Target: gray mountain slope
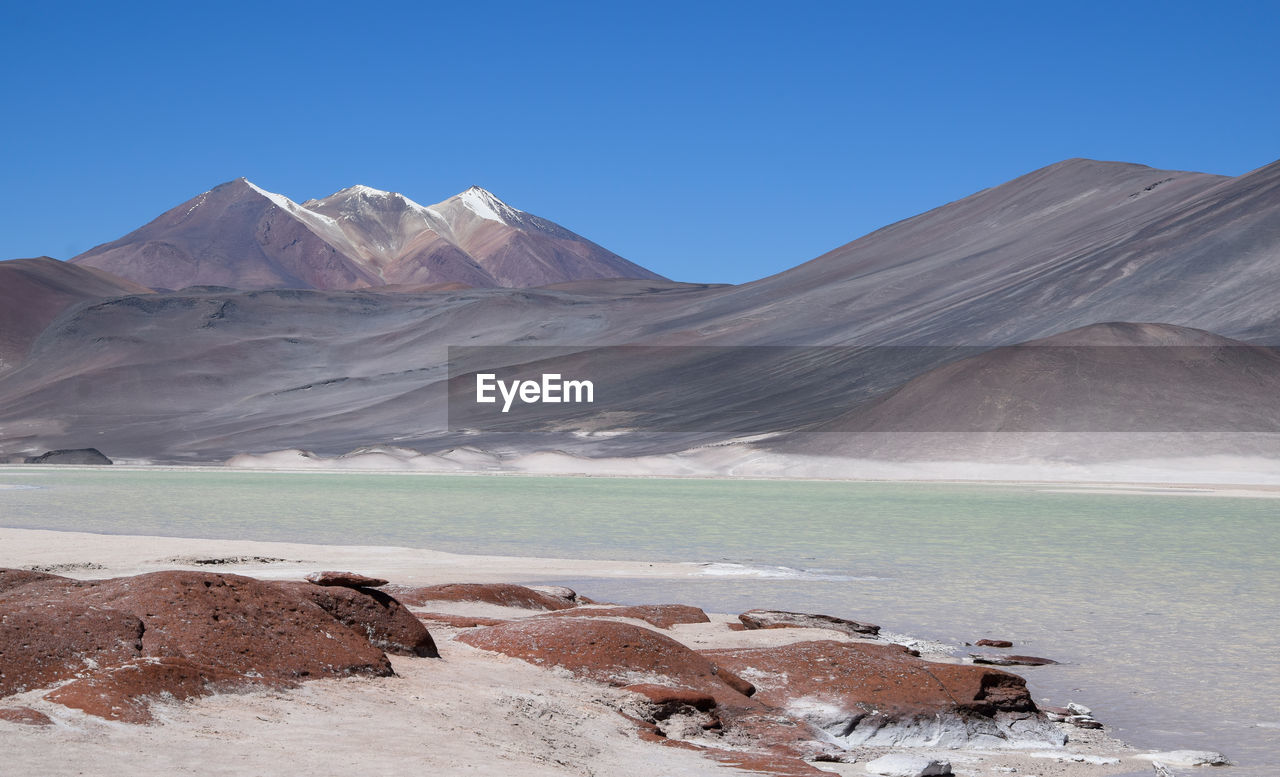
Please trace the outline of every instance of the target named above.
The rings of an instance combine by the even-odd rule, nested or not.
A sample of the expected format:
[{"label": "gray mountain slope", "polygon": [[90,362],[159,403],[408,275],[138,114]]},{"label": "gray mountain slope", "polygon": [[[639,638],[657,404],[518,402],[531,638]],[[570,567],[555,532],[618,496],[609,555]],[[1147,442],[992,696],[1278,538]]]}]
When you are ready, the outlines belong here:
[{"label": "gray mountain slope", "polygon": [[110,296],[145,293],[151,290],[96,269],[76,267],[48,257],[0,261],[0,372],[12,369],[22,362],[35,339],[63,311],[78,303]]},{"label": "gray mountain slope", "polygon": [[[1280,343],[1280,163],[1237,178],[1155,170],[1137,165],[1069,160],[880,230],[789,271],[742,286],[708,287],[647,280],[583,281],[544,288],[421,292],[311,291],[197,292],[115,300],[67,311],[38,338],[26,363],[0,378],[0,453],[95,444],[111,456],[213,461],[237,452],[302,447],[336,454],[370,443],[395,442],[426,450],[464,444],[508,451],[560,448],[589,455],[657,453],[753,433],[813,429],[871,406],[910,379],[975,352],[933,347],[908,360],[884,345],[979,346],[1011,345],[1102,322],[1141,321],[1200,329],[1252,343]],[[673,410],[661,429],[627,433],[628,419],[579,416],[557,433],[502,429],[475,435],[445,431],[447,346],[514,345],[564,346],[619,377],[636,399],[654,394]],[[688,356],[649,363],[607,346],[622,344],[683,346],[840,345],[835,357],[768,352],[764,360]],[[829,451],[823,436],[786,437],[789,452]],[[535,363],[546,355],[532,350],[524,359]],[[1088,438],[1074,444],[1087,455]]]}]

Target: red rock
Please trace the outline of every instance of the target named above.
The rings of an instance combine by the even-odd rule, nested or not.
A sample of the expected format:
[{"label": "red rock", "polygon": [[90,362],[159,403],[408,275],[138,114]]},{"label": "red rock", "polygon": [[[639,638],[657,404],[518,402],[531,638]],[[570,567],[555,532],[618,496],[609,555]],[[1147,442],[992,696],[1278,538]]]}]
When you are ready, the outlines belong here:
[{"label": "red rock", "polygon": [[619,622],[584,618],[533,618],[514,621],[462,634],[458,639],[472,646],[506,654],[542,666],[560,666],[579,676],[621,687],[641,682],[699,691],[721,701],[746,701],[747,697],[727,683],[714,662],[685,646],[650,629]]},{"label": "red rock", "polygon": [[711,621],[704,611],[694,606],[670,604],[671,605],[642,605],[630,606],[577,608],[552,612],[540,617],[558,617],[569,616],[576,617],[631,618],[644,621],[658,628],[669,629],[676,624],[706,623]]},{"label": "red rock", "polygon": [[5,568],[0,568],[0,593],[34,582],[57,580],[71,582],[71,579],[47,573],[28,570]]},{"label": "red rock", "polygon": [[143,655],[158,657],[184,657],[201,664],[277,679],[336,676],[355,674],[390,675],[392,670],[386,656],[362,635],[344,627],[320,606],[280,585],[233,574],[203,572],[169,571],[85,583],[67,593],[77,602],[93,606],[115,608],[136,614],[144,622]]},{"label": "red rock", "polygon": [[384,579],[372,577],[353,572],[335,571],[323,571],[307,574],[306,580],[314,584],[322,586],[357,587],[375,588],[387,585],[388,581]]},{"label": "red rock", "polygon": [[533,590],[524,586],[503,583],[489,584],[459,583],[410,588],[398,587],[389,590],[402,602],[412,606],[421,606],[433,601],[478,602],[510,607],[540,610],[560,610],[572,608],[575,604],[560,597]]},{"label": "red rock", "polygon": [[744,624],[739,622],[726,624],[729,631],[743,631],[748,629]]},{"label": "red rock", "polygon": [[74,676],[87,668],[132,660],[141,654],[144,629],[142,621],[130,614],[112,609],[95,609],[76,603],[59,602],[39,604],[19,604],[5,603],[0,611],[0,697],[43,687]]},{"label": "red rock", "polygon": [[103,718],[131,723],[147,723],[152,720],[150,702],[163,696],[167,699],[182,700],[264,682],[228,670],[200,665],[183,658],[167,657],[158,659],[145,659],[101,670],[88,677],[72,681],[45,695],[45,699]]},{"label": "red rock", "polygon": [[498,625],[509,622],[508,620],[475,616],[470,616],[440,613],[416,613],[416,617],[420,619],[440,623],[457,628],[468,628]]},{"label": "red rock", "polygon": [[0,720],[27,725],[36,725],[41,726],[52,725],[53,721],[45,714],[29,707],[14,707],[0,708]]},{"label": "red rock", "polygon": [[856,637],[878,634],[880,626],[821,614],[799,613],[776,610],[753,609],[738,616],[746,629],[800,628],[819,628],[833,630]]},{"label": "red rock", "polygon": [[1001,671],[963,665],[935,663],[911,656],[902,646],[828,641],[815,641],[770,648],[704,651],[704,655],[730,670],[751,677],[757,688],[756,700],[780,708],[809,705],[813,712],[801,714],[801,718],[835,736],[856,738],[875,736],[883,729],[902,726],[901,731],[908,732],[913,724],[932,721],[951,727],[937,735],[964,736],[967,719],[990,719],[998,715],[1019,719],[1036,718],[1036,710],[1022,678]]},{"label": "red rock", "polygon": [[977,646],[999,648],[1010,648],[1014,645],[1011,641],[994,639],[980,639],[975,643]]},{"label": "red rock", "polygon": [[368,588],[352,588],[333,585],[315,585],[300,582],[278,584],[316,603],[339,622],[365,636],[373,646],[392,654],[425,657],[440,657],[428,629],[397,600],[385,593]]}]

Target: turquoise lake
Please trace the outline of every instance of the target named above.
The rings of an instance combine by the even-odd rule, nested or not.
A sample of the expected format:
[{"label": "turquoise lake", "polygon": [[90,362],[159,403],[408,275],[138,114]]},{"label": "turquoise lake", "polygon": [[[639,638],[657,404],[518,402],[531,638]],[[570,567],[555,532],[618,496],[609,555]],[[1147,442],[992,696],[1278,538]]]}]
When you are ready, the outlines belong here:
[{"label": "turquoise lake", "polygon": [[0,468],[0,487],[0,526],[110,533],[421,547],[464,553],[741,564],[760,571],[762,577],[710,577],[678,581],[564,580],[592,597],[626,602],[680,601],[727,613],[759,606],[821,612],[878,623],[886,629],[959,644],[987,637],[1011,638],[1020,653],[1053,657],[1064,665],[1020,670],[1039,701],[1084,703],[1117,736],[1139,747],[1221,750],[1238,762],[1236,777],[1272,774],[1280,759],[1280,500],[1139,493],[1056,492],[1052,486],[1019,485],[270,473],[166,470],[47,470]]}]

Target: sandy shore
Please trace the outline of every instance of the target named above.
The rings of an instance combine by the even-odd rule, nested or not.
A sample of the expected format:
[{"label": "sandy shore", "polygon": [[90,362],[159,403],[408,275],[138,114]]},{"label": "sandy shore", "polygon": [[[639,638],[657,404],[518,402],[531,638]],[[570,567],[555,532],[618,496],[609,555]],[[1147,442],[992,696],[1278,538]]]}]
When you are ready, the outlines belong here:
[{"label": "sandy shore", "polygon": [[[7,699],[4,705],[27,704],[49,715],[57,725],[39,728],[0,721],[0,749],[15,774],[157,776],[173,774],[268,775],[363,773],[394,774],[421,768],[437,774],[518,775],[630,775],[640,763],[648,775],[740,774],[695,752],[641,741],[634,726],[616,713],[624,692],[456,642],[457,628],[431,623],[443,659],[392,658],[397,677],[313,681],[296,690],[237,693],[157,706],[158,725],[142,726],[107,722],[41,699],[38,691]],[[0,528],[0,566],[42,569],[77,578],[113,577],[171,568],[231,572],[269,579],[296,579],[320,569],[348,569],[413,585],[447,582],[547,581],[583,577],[686,578],[704,574],[699,565],[457,555],[421,549],[102,535]],[[931,754],[948,759],[959,775],[1011,774],[1067,777],[1151,773],[1149,760],[1103,733],[1069,727],[1069,746],[1049,751],[943,750]],[[677,625],[668,635],[697,649],[776,645],[803,639],[850,639],[823,629],[788,629],[741,632],[728,630],[733,616],[714,615],[710,624]],[[456,603],[446,609],[466,614],[518,618],[531,613],[493,605]],[[865,762],[887,751],[867,748],[853,764],[814,764],[839,775],[866,775]]]}]

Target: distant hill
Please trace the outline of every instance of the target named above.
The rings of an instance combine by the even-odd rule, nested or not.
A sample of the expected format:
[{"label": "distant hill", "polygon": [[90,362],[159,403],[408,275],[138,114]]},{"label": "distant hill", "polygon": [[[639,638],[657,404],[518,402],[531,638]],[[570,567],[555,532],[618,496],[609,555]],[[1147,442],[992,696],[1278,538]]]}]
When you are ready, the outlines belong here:
[{"label": "distant hill", "polygon": [[106,297],[148,293],[150,289],[90,267],[78,267],[47,257],[0,261],[0,372],[15,367],[24,360],[33,341],[63,310],[80,302]]},{"label": "distant hill", "polygon": [[453,285],[477,288],[526,287],[605,278],[662,279],[657,275],[554,223],[513,208],[478,186],[427,208],[401,195],[358,185],[326,197],[299,204],[241,178],[218,186],[180,205],[120,239],[96,247],[69,260],[74,264],[100,268],[149,287],[175,290],[193,286],[222,286],[245,290],[275,288],[349,290],[394,285],[413,287]]}]

